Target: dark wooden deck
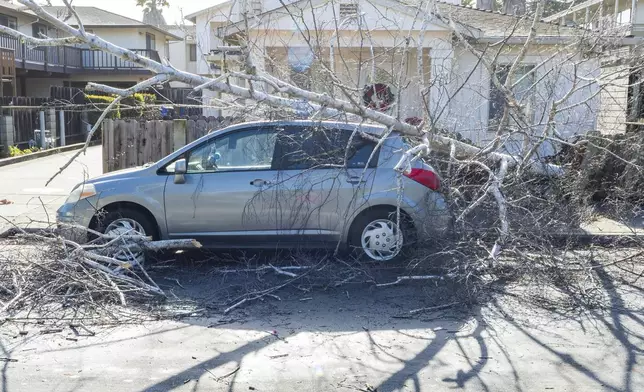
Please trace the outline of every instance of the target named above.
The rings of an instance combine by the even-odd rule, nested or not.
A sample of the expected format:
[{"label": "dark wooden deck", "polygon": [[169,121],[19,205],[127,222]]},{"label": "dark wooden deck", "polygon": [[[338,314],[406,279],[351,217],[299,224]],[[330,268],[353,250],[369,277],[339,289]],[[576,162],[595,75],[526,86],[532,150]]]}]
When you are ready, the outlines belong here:
[{"label": "dark wooden deck", "polygon": [[[33,47],[21,42],[16,38],[8,35],[0,34],[0,46],[4,51],[13,50],[17,69],[35,70],[69,74],[87,72],[114,72],[130,74],[135,73],[147,74],[152,73],[136,63],[122,59],[118,57],[99,50],[68,46],[42,47]],[[129,49],[140,55],[160,62],[159,54],[156,50],[144,49]]]}]

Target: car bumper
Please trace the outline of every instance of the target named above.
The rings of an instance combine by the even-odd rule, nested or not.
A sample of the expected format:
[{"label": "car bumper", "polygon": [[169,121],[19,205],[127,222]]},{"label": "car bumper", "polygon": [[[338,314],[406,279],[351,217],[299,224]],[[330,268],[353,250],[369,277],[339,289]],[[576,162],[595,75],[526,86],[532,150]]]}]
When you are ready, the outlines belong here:
[{"label": "car bumper", "polygon": [[56,217],[59,234],[65,238],[80,243],[84,243],[88,240],[87,230],[96,211],[96,209],[88,199],[84,199],[74,203],[67,203],[61,206],[57,211]]},{"label": "car bumper", "polygon": [[417,230],[418,238],[421,241],[445,237],[450,234],[453,224],[453,217],[443,196],[438,193],[430,193],[424,202],[416,206],[412,215],[412,219]]}]

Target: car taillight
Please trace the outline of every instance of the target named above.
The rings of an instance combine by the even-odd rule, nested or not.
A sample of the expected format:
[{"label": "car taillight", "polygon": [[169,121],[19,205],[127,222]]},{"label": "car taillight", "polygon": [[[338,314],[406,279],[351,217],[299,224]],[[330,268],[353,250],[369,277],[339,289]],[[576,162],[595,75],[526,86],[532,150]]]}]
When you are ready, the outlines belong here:
[{"label": "car taillight", "polygon": [[437,191],[440,187],[440,181],[438,176],[433,172],[429,170],[417,168],[412,168],[409,173],[404,173],[405,176],[435,191]]}]

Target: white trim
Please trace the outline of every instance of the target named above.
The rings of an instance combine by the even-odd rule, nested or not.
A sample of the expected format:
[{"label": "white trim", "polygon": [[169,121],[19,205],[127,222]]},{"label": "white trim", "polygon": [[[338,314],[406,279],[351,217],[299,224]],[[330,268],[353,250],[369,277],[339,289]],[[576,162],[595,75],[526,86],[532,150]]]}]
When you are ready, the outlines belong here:
[{"label": "white trim", "polygon": [[219,9],[226,5],[232,4],[232,0],[228,0],[218,4],[192,13],[188,15],[184,16],[184,19],[188,20],[194,23],[196,22],[190,19],[194,19],[198,16],[211,11]]}]

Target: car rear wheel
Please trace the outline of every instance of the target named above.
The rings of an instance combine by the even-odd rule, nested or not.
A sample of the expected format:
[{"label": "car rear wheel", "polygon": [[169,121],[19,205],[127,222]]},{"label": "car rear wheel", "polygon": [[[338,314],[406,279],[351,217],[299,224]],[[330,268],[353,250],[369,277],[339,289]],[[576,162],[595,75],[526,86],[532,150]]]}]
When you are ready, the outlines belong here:
[{"label": "car rear wheel", "polygon": [[[98,216],[96,230],[104,234],[111,236],[140,235],[143,236],[154,236],[155,231],[154,226],[149,220],[146,215],[133,209],[119,209],[117,210],[104,212]],[[143,263],[145,259],[145,252],[141,251],[134,251],[124,247],[123,249],[119,249],[111,256],[121,261]],[[121,239],[123,245],[127,244],[126,239]]]},{"label": "car rear wheel", "polygon": [[371,211],[358,217],[352,226],[350,237],[350,246],[354,249],[357,254],[362,256],[369,260],[377,262],[394,262],[402,259],[408,255],[409,245],[414,240],[414,231],[413,226],[406,215],[401,212],[399,222],[396,212],[384,209]]}]

